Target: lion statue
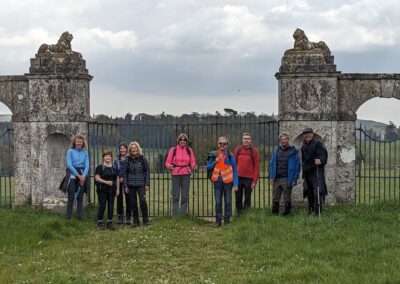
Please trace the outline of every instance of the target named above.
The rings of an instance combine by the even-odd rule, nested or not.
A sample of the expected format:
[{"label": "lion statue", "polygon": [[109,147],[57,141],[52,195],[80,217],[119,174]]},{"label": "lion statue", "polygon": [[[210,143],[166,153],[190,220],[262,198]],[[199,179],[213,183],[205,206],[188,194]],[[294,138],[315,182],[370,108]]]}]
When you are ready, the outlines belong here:
[{"label": "lion statue", "polygon": [[328,47],[325,42],[321,41],[317,42],[313,42],[309,41],[304,31],[298,28],[297,28],[293,35],[294,40],[295,38],[294,46],[294,50],[298,50],[307,51],[317,49],[319,49],[324,52],[330,52],[329,48]]},{"label": "lion statue", "polygon": [[44,44],[41,45],[37,53],[39,54],[54,53],[62,53],[66,54],[67,53],[75,53],[72,51],[71,42],[74,36],[67,31],[66,31],[61,36],[57,43],[52,45]]}]

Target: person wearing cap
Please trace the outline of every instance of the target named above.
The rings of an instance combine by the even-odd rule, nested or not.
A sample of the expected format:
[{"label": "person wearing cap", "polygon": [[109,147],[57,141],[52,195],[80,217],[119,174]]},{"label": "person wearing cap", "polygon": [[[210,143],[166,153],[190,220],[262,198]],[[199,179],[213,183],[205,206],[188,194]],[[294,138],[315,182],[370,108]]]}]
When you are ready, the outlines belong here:
[{"label": "person wearing cap", "polygon": [[289,137],[286,133],[279,136],[279,147],[274,152],[270,162],[269,173],[269,179],[273,181],[273,201],[272,214],[279,214],[279,203],[283,192],[285,208],[283,215],[288,215],[291,210],[291,197],[292,189],[297,183],[300,172],[300,160],[298,154],[298,150],[293,146],[289,146]]},{"label": "person wearing cap", "polygon": [[[177,146],[171,147],[168,153],[167,158],[165,163],[165,167],[171,171],[172,177],[172,216],[176,216],[178,214],[182,215],[187,214],[188,203],[188,199],[190,183],[190,175],[193,170],[197,169],[196,161],[193,150],[188,144],[188,137],[185,133],[181,133],[177,138]],[[178,202],[181,197],[180,203]]]},{"label": "person wearing cap", "polygon": [[302,132],[304,141],[301,149],[302,157],[302,174],[304,181],[304,196],[308,198],[309,214],[314,213],[312,214],[318,215],[322,209],[322,201],[327,193],[324,178],[324,172],[323,170],[324,166],[327,162],[327,152],[320,141],[316,140],[314,133],[312,128],[305,128]]}]

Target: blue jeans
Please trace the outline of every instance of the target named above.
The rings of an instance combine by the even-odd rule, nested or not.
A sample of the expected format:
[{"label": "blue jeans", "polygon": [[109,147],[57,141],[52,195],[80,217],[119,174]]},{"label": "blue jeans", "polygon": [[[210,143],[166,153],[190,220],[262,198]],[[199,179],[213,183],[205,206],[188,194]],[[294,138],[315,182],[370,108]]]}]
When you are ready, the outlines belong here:
[{"label": "blue jeans", "polygon": [[224,218],[228,219],[231,217],[232,213],[232,209],[231,205],[232,201],[232,191],[233,183],[226,184],[221,181],[216,181],[218,182],[214,182],[214,190],[215,202],[216,220],[217,222],[221,221],[222,217],[222,199],[224,196],[224,207],[225,211]]}]

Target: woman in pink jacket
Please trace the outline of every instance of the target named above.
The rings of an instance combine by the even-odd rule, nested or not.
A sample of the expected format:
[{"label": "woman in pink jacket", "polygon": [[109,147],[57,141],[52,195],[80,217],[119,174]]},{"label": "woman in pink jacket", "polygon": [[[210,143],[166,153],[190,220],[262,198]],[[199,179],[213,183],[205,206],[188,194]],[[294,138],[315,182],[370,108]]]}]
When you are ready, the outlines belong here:
[{"label": "woman in pink jacket", "polygon": [[[165,165],[167,169],[171,170],[172,176],[172,216],[176,216],[178,214],[187,214],[188,200],[190,181],[190,176],[191,172],[197,168],[195,157],[192,149],[188,145],[188,136],[183,133],[178,136],[177,141],[177,145],[170,148]],[[181,195],[181,201],[179,207],[179,198]]]}]

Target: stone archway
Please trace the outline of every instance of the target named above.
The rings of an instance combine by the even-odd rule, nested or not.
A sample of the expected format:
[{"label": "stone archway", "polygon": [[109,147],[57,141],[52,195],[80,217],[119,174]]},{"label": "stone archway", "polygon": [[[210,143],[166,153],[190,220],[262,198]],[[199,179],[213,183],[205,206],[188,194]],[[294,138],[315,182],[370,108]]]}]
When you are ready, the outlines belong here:
[{"label": "stone archway", "polygon": [[337,202],[354,203],[355,181],[355,132],[356,110],[366,101],[375,97],[400,98],[400,74],[360,74],[342,73],[336,70],[334,59],[327,45],[323,42],[310,42],[302,30],[297,29],[293,36],[295,40],[294,48],[287,50],[284,54],[279,72],[275,75],[279,83],[279,112],[280,130],[292,137],[297,137],[304,127],[312,127],[325,141],[325,145],[328,151],[329,158],[326,168],[326,176],[328,189],[332,194],[328,195],[328,202]]},{"label": "stone archway", "polygon": [[[90,82],[93,77],[88,74],[85,61],[80,53],[72,51],[71,44],[73,37],[69,32],[64,32],[57,43],[53,45],[43,44],[31,62],[29,73],[21,76],[0,76],[0,99],[13,113],[12,120],[14,131],[14,163],[15,167],[14,176],[15,206],[30,202],[34,205],[42,204],[45,198],[54,198],[54,188],[57,188],[62,177],[47,179],[44,187],[43,178],[44,174],[52,171],[51,167],[65,168],[65,160],[54,161],[57,165],[44,162],[53,149],[61,134],[69,139],[79,133],[84,135],[88,133],[88,122],[90,118]],[[66,140],[62,138],[64,146]]]}]

